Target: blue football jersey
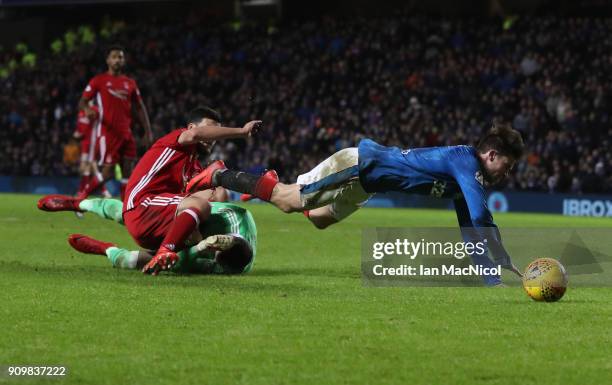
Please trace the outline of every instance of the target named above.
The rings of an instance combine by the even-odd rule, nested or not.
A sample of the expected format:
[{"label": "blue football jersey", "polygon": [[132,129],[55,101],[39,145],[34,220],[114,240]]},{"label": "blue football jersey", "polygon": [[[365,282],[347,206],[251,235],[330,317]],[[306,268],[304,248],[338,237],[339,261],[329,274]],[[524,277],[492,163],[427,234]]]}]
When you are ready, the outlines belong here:
[{"label": "blue football jersey", "polygon": [[[498,263],[504,266],[511,264],[509,256],[501,244],[500,235],[487,206],[483,176],[476,148],[469,146],[457,146],[403,149],[383,146],[369,139],[364,139],[358,144],[360,182],[367,193],[395,191],[453,199],[459,224],[462,230],[463,238],[467,241],[486,240]],[[472,255],[474,262],[488,267],[495,266],[487,256]],[[488,284],[495,284],[499,279],[490,278],[484,277]]]}]

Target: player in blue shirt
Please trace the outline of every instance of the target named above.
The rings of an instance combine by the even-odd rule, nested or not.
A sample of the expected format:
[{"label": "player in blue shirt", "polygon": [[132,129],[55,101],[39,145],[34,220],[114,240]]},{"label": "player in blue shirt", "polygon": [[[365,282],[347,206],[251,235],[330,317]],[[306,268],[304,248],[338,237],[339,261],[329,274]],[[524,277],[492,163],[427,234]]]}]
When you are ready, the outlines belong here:
[{"label": "player in blue shirt", "polygon": [[[453,199],[464,241],[477,241],[486,239],[490,250],[495,258],[496,264],[485,254],[472,254],[474,264],[492,268],[498,264],[520,275],[502,245],[500,236],[486,203],[485,186],[499,183],[506,177],[523,152],[524,146],[520,133],[509,125],[497,123],[491,128],[475,147],[462,145],[458,146],[404,149],[382,146],[369,139],[361,140],[357,147],[344,149],[336,153],[305,174],[300,175],[295,184],[279,183],[275,173],[269,172],[261,176],[226,169],[222,161],[215,162],[189,182],[187,189],[193,191],[218,186],[245,193],[272,203],[284,212],[303,212],[316,227],[322,229],[343,219],[365,204],[370,197],[377,192],[397,191]],[[485,276],[485,282],[490,285],[500,284],[500,276]]]}]

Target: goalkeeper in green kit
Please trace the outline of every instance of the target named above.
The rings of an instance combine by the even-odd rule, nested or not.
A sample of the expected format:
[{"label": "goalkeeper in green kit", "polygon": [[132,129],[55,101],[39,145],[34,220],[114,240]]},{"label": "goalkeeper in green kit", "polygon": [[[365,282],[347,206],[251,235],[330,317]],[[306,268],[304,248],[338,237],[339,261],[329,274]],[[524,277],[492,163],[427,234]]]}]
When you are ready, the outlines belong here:
[{"label": "goalkeeper in green kit", "polygon": [[[256,227],[253,217],[247,209],[230,203],[222,202],[210,202],[211,208],[211,214],[208,220],[200,225],[198,229],[192,234],[186,243],[190,246],[178,253],[179,259],[170,271],[182,274],[238,274],[250,272],[256,255],[257,233]],[[78,251],[89,254],[105,255],[114,267],[129,269],[140,269],[148,263],[154,256],[156,250],[130,250],[118,247],[112,243],[100,241],[85,235],[73,234],[67,239],[71,246]],[[63,205],[63,210],[90,212],[104,218],[123,224],[122,211],[122,202],[118,200],[100,198],[79,200],[76,207],[68,202],[74,202],[72,198],[66,197],[67,204]]]}]

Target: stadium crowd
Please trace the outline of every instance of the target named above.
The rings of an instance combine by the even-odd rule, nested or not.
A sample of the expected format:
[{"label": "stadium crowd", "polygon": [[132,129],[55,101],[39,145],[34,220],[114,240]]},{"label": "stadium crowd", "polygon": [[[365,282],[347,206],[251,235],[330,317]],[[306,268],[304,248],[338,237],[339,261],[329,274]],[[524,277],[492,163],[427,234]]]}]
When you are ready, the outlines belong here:
[{"label": "stadium crowd", "polygon": [[129,74],[138,81],[157,136],[182,125],[184,112],[201,103],[218,108],[227,124],[239,125],[254,117],[266,122],[261,132],[250,140],[219,143],[212,157],[225,159],[230,165],[254,172],[275,167],[282,179],[291,181],[338,149],[354,145],[363,137],[371,137],[383,144],[410,147],[461,144],[474,144],[495,118],[512,122],[523,134],[528,150],[512,175],[507,188],[519,190],[592,193],[612,192],[612,168],[610,107],[612,102],[612,20],[600,18],[521,17],[508,27],[493,19],[447,19],[404,16],[342,20],[330,18],[307,22],[289,22],[279,25],[210,25],[194,16],[179,22],[132,22],[110,39],[79,47],[68,53],[41,52],[36,67],[19,69],[0,81],[3,90],[0,100],[0,143],[0,175],[76,175],[75,145],[70,139],[75,127],[77,101],[90,76],[105,70],[103,49],[109,42],[125,42]]}]

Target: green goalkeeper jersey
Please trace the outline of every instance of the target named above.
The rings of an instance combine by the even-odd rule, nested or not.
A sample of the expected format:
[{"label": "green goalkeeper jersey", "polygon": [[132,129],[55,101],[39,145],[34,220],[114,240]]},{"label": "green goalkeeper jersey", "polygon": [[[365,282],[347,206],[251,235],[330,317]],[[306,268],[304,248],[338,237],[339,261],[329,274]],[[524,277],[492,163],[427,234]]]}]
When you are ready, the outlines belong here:
[{"label": "green goalkeeper jersey", "polygon": [[[222,202],[210,202],[211,206],[211,215],[205,222],[200,225],[200,231],[203,239],[212,235],[227,234],[241,237],[247,241],[252,250],[252,258],[249,264],[245,268],[243,272],[250,271],[255,260],[257,241],[257,231],[254,219],[248,210],[235,204]],[[182,252],[180,260],[175,266],[173,270],[177,272],[188,272],[192,271],[195,264],[202,264],[205,259],[214,260],[214,253],[207,253],[203,255],[194,256],[190,254]],[[217,265],[213,267],[215,273],[223,273],[220,266]]]}]

